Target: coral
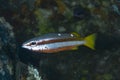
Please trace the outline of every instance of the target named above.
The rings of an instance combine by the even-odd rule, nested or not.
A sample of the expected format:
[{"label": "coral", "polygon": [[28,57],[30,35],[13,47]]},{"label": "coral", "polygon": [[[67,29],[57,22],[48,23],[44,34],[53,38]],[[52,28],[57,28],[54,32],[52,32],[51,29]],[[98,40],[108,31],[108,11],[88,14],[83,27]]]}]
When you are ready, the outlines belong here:
[{"label": "coral", "polygon": [[49,17],[51,14],[51,12],[46,10],[41,9],[37,9],[34,13],[35,13],[37,21],[38,21],[37,27],[38,29],[38,34],[36,34],[36,35],[40,34],[39,35],[47,33],[54,32],[54,30],[51,26],[49,19],[46,18],[50,18]]},{"label": "coral", "polygon": [[31,77],[27,77],[27,80],[42,80],[41,76],[39,74],[38,70],[36,69],[31,65],[29,66],[28,67],[28,72],[29,70],[28,75]]}]

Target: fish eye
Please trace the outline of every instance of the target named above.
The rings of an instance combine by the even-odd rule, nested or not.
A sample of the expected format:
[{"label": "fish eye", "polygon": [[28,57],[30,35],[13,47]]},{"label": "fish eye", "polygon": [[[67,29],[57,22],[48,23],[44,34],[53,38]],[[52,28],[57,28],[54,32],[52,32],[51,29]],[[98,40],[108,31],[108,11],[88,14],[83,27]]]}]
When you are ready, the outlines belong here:
[{"label": "fish eye", "polygon": [[31,42],[31,45],[35,45],[37,43],[35,42]]},{"label": "fish eye", "polygon": [[47,46],[45,46],[45,49],[47,49]]}]

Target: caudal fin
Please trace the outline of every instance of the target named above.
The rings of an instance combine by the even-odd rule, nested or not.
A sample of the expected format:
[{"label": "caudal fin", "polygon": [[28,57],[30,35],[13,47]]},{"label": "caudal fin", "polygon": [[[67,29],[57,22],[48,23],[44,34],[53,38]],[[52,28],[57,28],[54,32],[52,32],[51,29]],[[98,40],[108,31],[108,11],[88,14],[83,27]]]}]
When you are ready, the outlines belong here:
[{"label": "caudal fin", "polygon": [[85,44],[84,45],[94,50],[95,50],[95,46],[96,34],[92,34],[90,35],[86,37],[85,37],[84,41],[85,39]]}]

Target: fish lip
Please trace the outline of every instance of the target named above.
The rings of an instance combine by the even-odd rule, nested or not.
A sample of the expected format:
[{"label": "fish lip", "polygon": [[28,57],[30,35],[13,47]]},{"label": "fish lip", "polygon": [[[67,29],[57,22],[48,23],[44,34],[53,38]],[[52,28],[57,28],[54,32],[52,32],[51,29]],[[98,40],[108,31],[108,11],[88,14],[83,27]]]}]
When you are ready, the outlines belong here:
[{"label": "fish lip", "polygon": [[27,46],[23,44],[21,47],[24,48],[28,49],[28,46]]},{"label": "fish lip", "polygon": [[24,45],[20,46],[23,48],[28,48]]},{"label": "fish lip", "polygon": [[30,47],[25,45],[20,46],[25,49],[32,50],[34,50]]}]

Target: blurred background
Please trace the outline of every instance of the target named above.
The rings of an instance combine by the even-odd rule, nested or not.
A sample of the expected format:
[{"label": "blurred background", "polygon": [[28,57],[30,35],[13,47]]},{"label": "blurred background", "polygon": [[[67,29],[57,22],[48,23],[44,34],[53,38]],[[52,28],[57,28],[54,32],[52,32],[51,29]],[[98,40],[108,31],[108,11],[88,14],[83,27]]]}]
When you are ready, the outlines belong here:
[{"label": "blurred background", "polygon": [[[120,80],[120,46],[119,48],[120,42],[120,1],[118,0],[0,0],[0,80]],[[51,33],[59,33],[57,32],[66,33],[70,33],[74,32],[78,33],[82,38],[92,33],[96,33],[97,37],[95,45],[95,51],[83,46],[80,46],[78,50],[72,51],[65,51],[52,54],[37,53],[21,48],[21,44],[27,40],[44,34]]]}]

